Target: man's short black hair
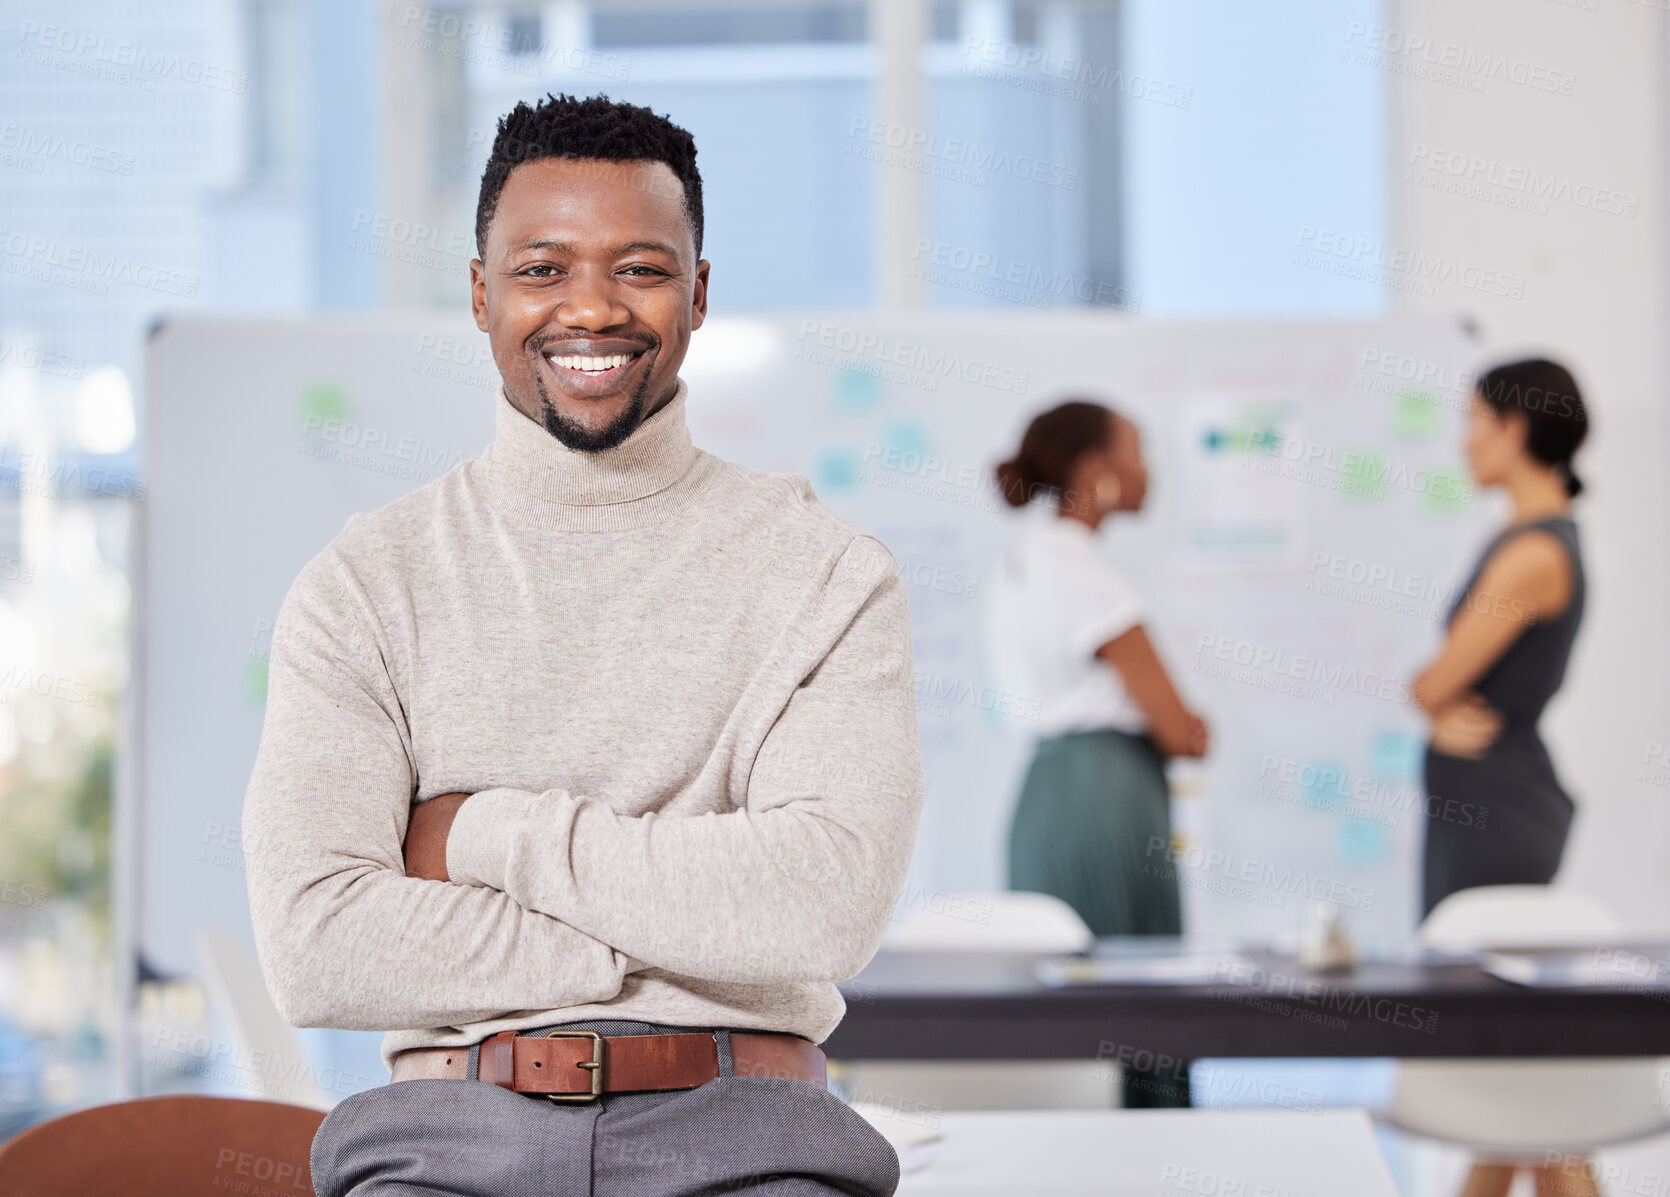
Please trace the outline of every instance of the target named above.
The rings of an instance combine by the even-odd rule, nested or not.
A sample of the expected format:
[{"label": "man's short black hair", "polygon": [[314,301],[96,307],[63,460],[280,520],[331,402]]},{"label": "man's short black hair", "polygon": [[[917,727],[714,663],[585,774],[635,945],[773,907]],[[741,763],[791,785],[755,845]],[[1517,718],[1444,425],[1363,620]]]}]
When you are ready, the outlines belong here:
[{"label": "man's short black hair", "polygon": [[553,157],[615,161],[657,161],[667,163],[682,184],[685,213],[692,229],[697,259],[701,256],[703,236],[702,189],[692,134],[646,107],[611,101],[604,95],[583,98],[549,94],[533,107],[522,101],[498,121],[497,135],[481,181],[475,228],[478,255],[485,260],[485,241],[503,188],[513,169],[522,163]]}]

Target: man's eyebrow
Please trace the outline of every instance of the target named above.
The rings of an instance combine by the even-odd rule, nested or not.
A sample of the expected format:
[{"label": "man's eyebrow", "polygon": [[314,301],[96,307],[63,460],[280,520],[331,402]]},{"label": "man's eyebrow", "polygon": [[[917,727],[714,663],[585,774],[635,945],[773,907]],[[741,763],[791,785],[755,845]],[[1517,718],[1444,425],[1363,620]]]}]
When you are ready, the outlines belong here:
[{"label": "man's eyebrow", "polygon": [[[679,255],[675,248],[665,243],[653,240],[636,240],[617,245],[608,250],[608,256],[617,257],[636,252],[659,252],[675,258]],[[511,253],[517,253],[532,250],[550,250],[560,254],[577,255],[579,251],[573,244],[556,239],[536,238],[517,243],[511,247]]]}]

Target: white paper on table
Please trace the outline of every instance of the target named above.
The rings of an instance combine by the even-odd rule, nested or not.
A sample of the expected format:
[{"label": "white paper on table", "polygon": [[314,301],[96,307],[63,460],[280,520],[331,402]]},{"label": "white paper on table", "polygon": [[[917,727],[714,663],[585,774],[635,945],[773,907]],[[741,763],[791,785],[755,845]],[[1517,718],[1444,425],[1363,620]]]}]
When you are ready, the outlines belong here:
[{"label": "white paper on table", "polygon": [[1255,962],[1245,955],[1221,953],[1156,957],[1057,957],[1041,960],[1035,965],[1034,974],[1041,983],[1054,987],[1082,984],[1105,984],[1171,986],[1220,984],[1235,984],[1239,978],[1251,978],[1259,974]]}]

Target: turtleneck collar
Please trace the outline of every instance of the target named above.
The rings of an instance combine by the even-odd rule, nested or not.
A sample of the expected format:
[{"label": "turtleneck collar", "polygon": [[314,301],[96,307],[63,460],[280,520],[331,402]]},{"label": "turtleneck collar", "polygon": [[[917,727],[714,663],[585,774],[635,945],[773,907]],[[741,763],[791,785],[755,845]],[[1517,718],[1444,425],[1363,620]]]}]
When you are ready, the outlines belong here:
[{"label": "turtleneck collar", "polygon": [[679,377],[674,397],[635,429],[623,442],[609,449],[590,453],[571,449],[510,403],[501,380],[496,392],[495,438],[485,453],[490,487],[506,508],[546,527],[565,530],[604,531],[640,526],[655,521],[680,504],[710,471],[698,467],[707,456],[694,446],[686,419],[687,383]]}]

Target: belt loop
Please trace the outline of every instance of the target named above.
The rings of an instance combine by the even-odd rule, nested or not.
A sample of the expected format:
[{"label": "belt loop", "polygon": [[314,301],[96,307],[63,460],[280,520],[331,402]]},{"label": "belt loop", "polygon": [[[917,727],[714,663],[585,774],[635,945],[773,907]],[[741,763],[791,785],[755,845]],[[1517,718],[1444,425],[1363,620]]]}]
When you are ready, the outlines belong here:
[{"label": "belt loop", "polygon": [[472,1081],[479,1080],[479,1068],[481,1045],[479,1041],[469,1046],[468,1056],[467,1079]]},{"label": "belt loop", "polygon": [[732,1053],[731,1032],[727,1029],[719,1029],[714,1032],[718,1053],[718,1068],[720,1077],[734,1077],[734,1066]]}]

